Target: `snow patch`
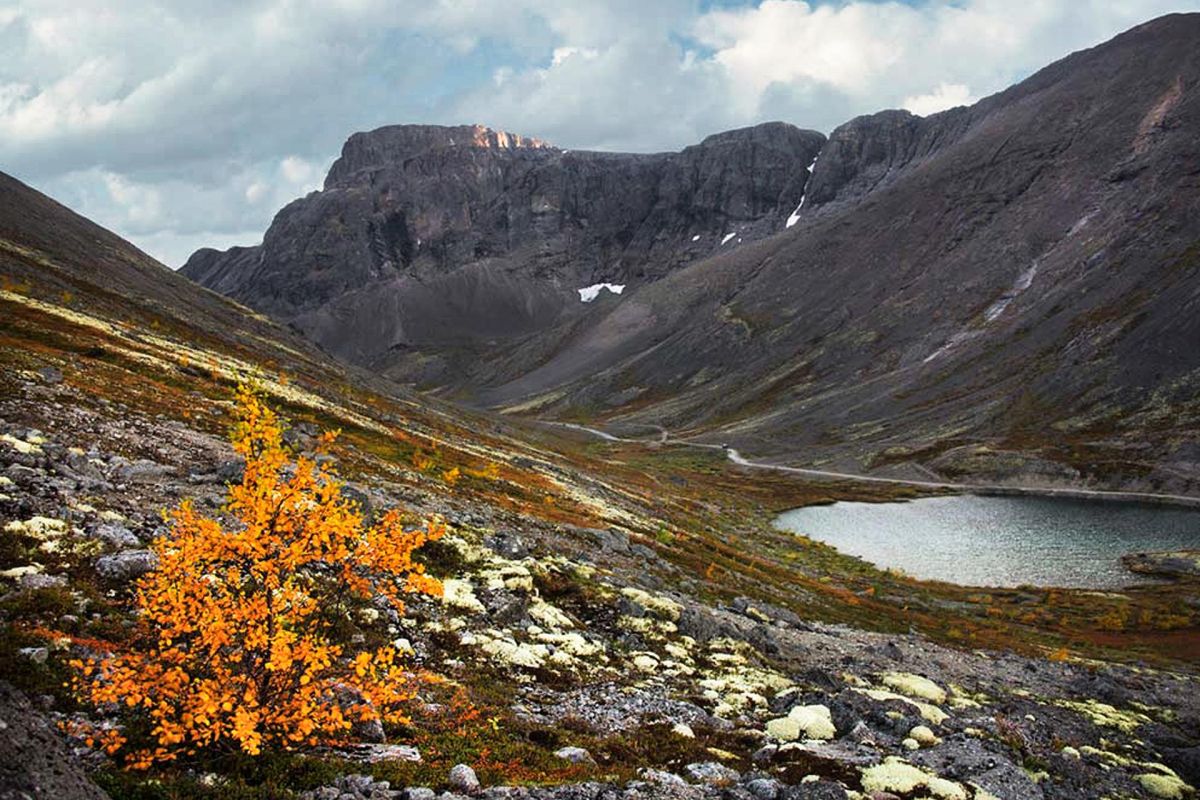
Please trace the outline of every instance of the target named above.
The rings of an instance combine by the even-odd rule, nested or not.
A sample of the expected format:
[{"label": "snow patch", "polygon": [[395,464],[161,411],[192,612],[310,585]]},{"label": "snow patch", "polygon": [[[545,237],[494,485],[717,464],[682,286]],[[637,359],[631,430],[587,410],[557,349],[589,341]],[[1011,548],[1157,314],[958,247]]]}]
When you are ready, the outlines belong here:
[{"label": "snow patch", "polygon": [[[1010,304],[1023,292],[1031,286],[1038,269],[1038,261],[1036,260],[1018,276],[1010,289],[988,307],[984,313],[985,323],[991,323],[1001,316]],[[928,363],[953,350],[963,343],[980,335],[981,330],[967,330],[953,334],[943,345],[930,355],[923,359],[923,363]]]},{"label": "snow patch", "polygon": [[698,233],[697,235],[694,235],[691,239],[692,243],[698,241],[701,237]]},{"label": "snow patch", "polygon": [[620,295],[626,286],[608,283],[599,283],[590,286],[578,289],[581,302],[587,303],[596,299],[599,295],[601,291],[606,289],[611,292]]},{"label": "snow patch", "polygon": [[1094,210],[1087,213],[1076,222],[1068,232],[1068,236],[1074,236],[1088,224],[1097,211]]},{"label": "snow patch", "polygon": [[[798,222],[803,205],[807,194],[803,193],[796,208],[788,218],[784,228],[790,228]],[[809,176],[808,180],[811,180],[819,154],[813,160],[807,169]]]},{"label": "snow patch", "polygon": [[720,244],[724,245],[737,235],[736,232],[732,232],[725,235],[722,239]]},{"label": "snow patch", "polygon": [[985,311],[985,321],[990,322],[999,317],[1017,296],[1027,289],[1032,283],[1037,271],[1038,263],[1036,259],[1027,269],[1020,274],[1009,291],[1004,294]]}]

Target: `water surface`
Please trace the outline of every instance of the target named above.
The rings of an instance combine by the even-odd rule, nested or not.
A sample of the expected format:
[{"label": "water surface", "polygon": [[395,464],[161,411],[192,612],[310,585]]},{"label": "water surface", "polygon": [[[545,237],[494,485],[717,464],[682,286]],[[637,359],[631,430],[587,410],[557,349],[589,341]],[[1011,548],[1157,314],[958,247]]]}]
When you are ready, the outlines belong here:
[{"label": "water surface", "polygon": [[902,503],[842,502],[787,511],[777,519],[776,526],[822,541],[883,568],[896,568],[913,577],[980,586],[1030,585],[1096,588],[1116,588],[1149,580],[1125,570],[1120,556],[1135,551],[1200,548],[1200,510],[1117,502],[1025,497],[988,497],[964,495],[921,499]]}]

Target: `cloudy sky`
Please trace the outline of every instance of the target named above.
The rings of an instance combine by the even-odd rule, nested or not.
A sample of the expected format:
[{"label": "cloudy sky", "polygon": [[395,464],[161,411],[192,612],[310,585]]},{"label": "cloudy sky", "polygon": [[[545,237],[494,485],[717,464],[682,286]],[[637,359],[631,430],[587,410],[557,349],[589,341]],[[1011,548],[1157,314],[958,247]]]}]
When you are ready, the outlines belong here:
[{"label": "cloudy sky", "polygon": [[676,149],[720,130],[777,118],[826,132],[854,115],[896,106],[925,114],[985,97],[1073,50],[1098,43],[1129,27],[1170,11],[1200,10],[1200,0],[955,0],[951,2],[829,2],[788,0],[142,0],[0,0],[0,167],[124,236],[171,266],[178,267],[196,247],[257,243],[278,207],[317,186],[350,132],[400,122],[481,123],[553,141],[563,147],[644,151]]}]

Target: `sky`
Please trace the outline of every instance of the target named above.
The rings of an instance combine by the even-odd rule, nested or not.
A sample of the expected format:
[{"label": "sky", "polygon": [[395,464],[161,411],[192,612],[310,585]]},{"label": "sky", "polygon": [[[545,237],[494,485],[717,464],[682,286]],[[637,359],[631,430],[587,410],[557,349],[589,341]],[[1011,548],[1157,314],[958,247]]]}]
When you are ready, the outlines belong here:
[{"label": "sky", "polygon": [[897,107],[923,115],[979,100],[1069,53],[1101,42],[1130,27],[1172,11],[1200,11],[1200,0],[915,0],[911,2],[762,0],[329,0],[0,0],[0,167],[130,240],[169,266],[179,267],[196,248],[258,243],[278,208],[317,188],[350,133],[396,123],[481,124],[547,140],[564,148],[642,151],[676,150],[715,132],[772,119],[826,132],[856,115]]}]

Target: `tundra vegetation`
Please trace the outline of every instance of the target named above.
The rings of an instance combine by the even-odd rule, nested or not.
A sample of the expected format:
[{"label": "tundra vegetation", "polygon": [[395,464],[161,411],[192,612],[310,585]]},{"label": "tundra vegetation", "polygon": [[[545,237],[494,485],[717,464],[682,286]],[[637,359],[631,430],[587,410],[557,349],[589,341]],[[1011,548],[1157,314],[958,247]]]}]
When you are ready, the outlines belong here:
[{"label": "tundra vegetation", "polygon": [[[128,761],[135,768],[231,744],[254,756],[266,746],[312,745],[344,738],[354,724],[407,723],[406,705],[415,697],[418,678],[404,668],[394,645],[352,651],[332,638],[332,630],[359,605],[380,602],[403,614],[405,593],[441,594],[442,586],[413,559],[414,550],[441,537],[445,527],[436,518],[419,528],[406,528],[401,510],[393,509],[368,526],[359,507],[345,496],[331,461],[293,454],[283,442],[284,425],[258,392],[244,383],[237,390],[236,423],[230,436],[234,451],[246,461],[241,480],[228,491],[228,525],[203,515],[186,499],[169,515],[170,529],[152,543],[158,566],[140,579],[135,590],[137,632],[120,652],[73,661],[75,690],[84,703],[124,707],[126,723],[90,734],[110,753],[129,748]],[[336,435],[326,432],[317,447],[320,454]]]}]

